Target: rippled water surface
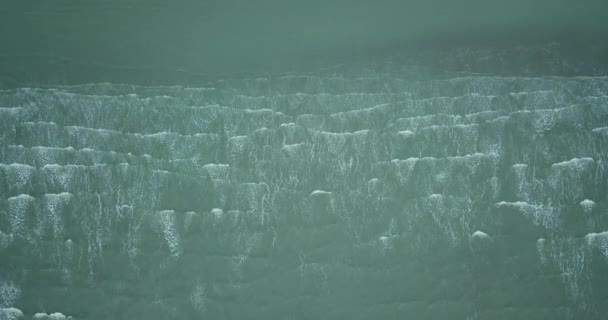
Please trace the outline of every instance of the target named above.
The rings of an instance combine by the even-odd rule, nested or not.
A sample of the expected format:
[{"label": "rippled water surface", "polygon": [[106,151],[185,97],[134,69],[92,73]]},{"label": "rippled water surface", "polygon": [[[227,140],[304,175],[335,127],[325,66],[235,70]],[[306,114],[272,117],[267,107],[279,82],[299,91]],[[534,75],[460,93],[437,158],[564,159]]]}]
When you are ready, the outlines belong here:
[{"label": "rippled water surface", "polygon": [[[608,62],[603,45],[592,31],[576,39],[546,30],[598,30],[600,2],[578,6],[530,4],[482,4],[471,1],[452,7],[433,3],[419,7],[385,0],[384,6],[336,3],[313,5],[263,2],[259,5],[205,2],[181,7],[160,1],[7,3],[0,35],[10,35],[0,57],[0,320],[35,319],[602,319],[608,308]],[[524,41],[513,41],[513,35],[523,29],[536,30]],[[576,17],[587,17],[574,28],[564,21]],[[473,26],[488,27],[472,34]]]}]

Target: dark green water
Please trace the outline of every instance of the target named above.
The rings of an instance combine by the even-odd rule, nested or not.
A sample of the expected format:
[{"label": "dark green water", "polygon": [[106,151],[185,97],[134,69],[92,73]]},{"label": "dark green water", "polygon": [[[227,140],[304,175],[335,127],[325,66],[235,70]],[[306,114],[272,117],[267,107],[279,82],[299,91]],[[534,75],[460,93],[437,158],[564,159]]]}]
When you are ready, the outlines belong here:
[{"label": "dark green water", "polygon": [[608,306],[608,62],[606,40],[606,5],[599,1],[458,1],[246,1],[56,1],[0,2],[0,320],[31,319],[499,319],[604,319]]},{"label": "dark green water", "polygon": [[94,0],[16,1],[4,0],[0,12],[0,64],[4,81],[67,83],[114,81],[170,83],[181,81],[193,74],[209,78],[233,73],[302,70],[352,61],[370,60],[401,54],[404,49],[423,47],[439,50],[456,45],[489,44],[494,46],[559,41],[576,47],[591,43],[604,46],[607,33],[608,8],[604,0],[570,1],[566,0],[506,1],[463,0],[455,3],[439,0],[324,1],[320,0],[300,1],[287,0],[229,1]]}]

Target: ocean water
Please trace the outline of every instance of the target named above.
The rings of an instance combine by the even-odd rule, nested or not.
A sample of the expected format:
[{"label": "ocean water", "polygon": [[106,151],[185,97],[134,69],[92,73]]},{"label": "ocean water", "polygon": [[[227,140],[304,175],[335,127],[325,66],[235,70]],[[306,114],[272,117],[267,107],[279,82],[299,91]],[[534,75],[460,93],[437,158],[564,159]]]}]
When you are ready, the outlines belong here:
[{"label": "ocean water", "polygon": [[597,1],[484,2],[468,0],[461,3],[401,1],[358,2],[200,1],[59,1],[0,3],[0,131],[0,320],[49,319],[604,319],[608,306],[608,62],[604,3]]}]

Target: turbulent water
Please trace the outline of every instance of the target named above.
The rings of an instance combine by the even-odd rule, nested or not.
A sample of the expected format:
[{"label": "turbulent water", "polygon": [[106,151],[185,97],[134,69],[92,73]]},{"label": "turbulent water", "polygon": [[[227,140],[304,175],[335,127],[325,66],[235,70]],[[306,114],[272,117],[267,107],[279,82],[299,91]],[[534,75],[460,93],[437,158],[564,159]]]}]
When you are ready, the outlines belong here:
[{"label": "turbulent water", "polygon": [[464,56],[487,72],[450,72],[395,61],[288,74],[212,81],[202,86],[144,86],[104,83],[2,90],[0,98],[0,319],[346,319],[601,319],[608,309],[608,189],[608,76],[604,69],[567,63],[559,58],[504,63],[503,56],[493,51],[465,52]]}]

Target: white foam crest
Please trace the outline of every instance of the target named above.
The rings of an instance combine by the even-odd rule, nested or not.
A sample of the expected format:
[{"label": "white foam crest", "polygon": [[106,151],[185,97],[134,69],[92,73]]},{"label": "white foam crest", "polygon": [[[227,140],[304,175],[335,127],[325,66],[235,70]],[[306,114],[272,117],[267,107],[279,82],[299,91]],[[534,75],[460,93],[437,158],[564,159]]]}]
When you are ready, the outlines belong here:
[{"label": "white foam crest", "polygon": [[391,164],[397,168],[397,175],[401,183],[408,181],[413,171],[415,164],[421,159],[412,157],[404,160],[395,159],[391,160]]},{"label": "white foam crest", "polygon": [[410,137],[414,135],[414,132],[413,132],[409,130],[403,130],[398,132],[397,133],[397,134],[403,137]]},{"label": "white foam crest", "polygon": [[35,121],[37,122],[31,121],[26,121],[22,123],[21,124],[21,125],[28,126],[58,126],[55,122],[49,121]]},{"label": "white foam crest", "polygon": [[26,110],[22,107],[0,107],[0,115],[7,116],[12,115],[14,116]]},{"label": "white foam crest", "polygon": [[263,108],[259,109],[242,109],[244,113],[251,116],[254,115],[262,115],[260,116],[267,115],[271,115],[275,113],[272,109],[266,108]]},{"label": "white foam crest", "polygon": [[527,218],[531,219],[534,224],[545,228],[549,230],[556,230],[558,226],[559,222],[559,218],[561,211],[559,207],[551,207],[540,204],[538,205],[534,204],[530,204],[526,202],[521,201],[513,202],[508,202],[503,201],[496,203],[496,207],[510,207],[515,209],[519,211],[524,214]]},{"label": "white foam crest", "polygon": [[72,317],[70,316],[66,316],[62,313],[58,312],[48,314],[44,313],[38,313],[34,314],[33,319],[38,320],[59,320],[72,319]]},{"label": "white foam crest", "polygon": [[473,169],[478,166],[480,161],[485,158],[495,159],[496,155],[494,154],[486,154],[477,152],[477,153],[464,155],[462,156],[452,156],[440,158],[432,157],[425,157],[421,158],[415,157],[411,157],[404,160],[399,159],[395,159],[391,160],[391,163],[400,167],[404,166],[410,170],[412,169],[416,162],[421,161],[432,162],[436,162],[447,161],[453,163],[463,163],[469,166]]},{"label": "white foam crest", "polygon": [[438,126],[434,123],[439,121],[443,122],[449,119],[449,124],[454,124],[458,122],[459,116],[441,113],[439,114],[433,114],[429,115],[417,116],[395,119],[394,126],[401,128],[405,127],[409,130],[404,130],[407,131],[412,130],[416,131],[431,126]]},{"label": "white foam crest", "polygon": [[385,249],[389,247],[389,240],[390,240],[388,236],[380,236],[379,239]]},{"label": "white foam crest", "polygon": [[321,136],[325,139],[326,143],[327,143],[328,151],[333,154],[337,154],[343,152],[343,148],[346,146],[348,139],[351,134],[349,133],[343,133],[325,132],[321,132]]},{"label": "white foam crest", "polygon": [[552,169],[555,168],[568,168],[566,167],[575,168],[580,168],[586,165],[588,165],[594,162],[594,159],[593,159],[589,157],[585,157],[583,158],[574,158],[570,160],[560,162],[552,164]]},{"label": "white foam crest", "polygon": [[526,164],[515,164],[511,166],[513,167],[512,168],[519,171],[520,170],[524,170],[528,168],[528,165]]},{"label": "white foam crest", "polygon": [[224,211],[222,209],[218,208],[213,208],[210,213],[216,218],[214,219],[219,219],[223,217],[224,213]]},{"label": "white foam crest", "polygon": [[9,165],[0,164],[0,168],[3,168],[6,174],[7,181],[11,187],[17,190],[22,190],[31,180],[36,170],[36,168],[29,165],[17,163],[13,163]]},{"label": "white foam crest", "polygon": [[171,210],[164,210],[158,212],[157,216],[160,230],[164,236],[166,242],[168,246],[172,256],[176,257],[180,255],[180,238],[177,230],[176,223],[176,216],[175,211]]},{"label": "white foam crest", "polygon": [[111,129],[97,128],[93,128],[81,126],[68,126],[62,127],[53,122],[25,122],[21,125],[38,126],[51,126],[61,130],[62,128],[72,135],[76,134],[79,132],[97,134],[104,138],[108,138],[111,136],[116,136],[133,137],[144,140],[149,139],[164,141],[171,139],[183,139],[216,136],[216,134],[202,133],[198,133],[190,135],[164,131],[152,133],[127,133]]},{"label": "white foam crest", "polygon": [[15,284],[11,281],[0,280],[0,307],[7,308],[13,306],[18,299],[21,295],[21,289]]},{"label": "white foam crest", "polygon": [[305,154],[302,152],[307,145],[306,143],[293,143],[295,144],[290,144],[284,145],[280,148],[290,157],[294,157]]},{"label": "white foam crest", "polygon": [[453,132],[455,128],[464,131],[469,131],[465,133],[471,134],[475,134],[479,127],[479,124],[473,123],[469,123],[471,124],[461,124],[439,125],[432,125],[422,128],[419,130],[420,132],[429,131],[437,131],[441,130],[449,132]]},{"label": "white foam crest", "polygon": [[87,169],[87,166],[70,164],[66,165],[50,164],[45,164],[42,169],[50,179],[54,181],[60,185],[62,189],[67,190],[72,190],[71,185],[80,172]]},{"label": "white foam crest", "polygon": [[605,232],[597,233],[590,233],[585,236],[585,239],[587,243],[590,247],[596,248],[600,250],[604,256],[608,258],[608,231],[603,231]]},{"label": "white foam crest", "polygon": [[203,165],[203,169],[207,171],[212,179],[226,179],[228,176],[229,171],[230,167],[228,164],[221,164],[209,163],[211,164],[207,164]]},{"label": "white foam crest", "polygon": [[[55,162],[58,155],[59,155],[63,152],[72,152],[76,150],[71,146],[65,147],[54,147],[38,146],[34,146],[30,148],[30,149],[36,162],[48,164]],[[22,146],[20,147],[27,150],[29,149]]]},{"label": "white foam crest", "polygon": [[23,312],[19,309],[13,307],[9,307],[5,308],[0,307],[0,319],[3,320],[18,320],[23,318]]},{"label": "white foam crest", "polygon": [[[72,151],[77,150],[71,146],[65,147],[56,147],[38,146],[34,146],[30,149],[38,151],[59,150],[66,151]],[[84,148],[80,150],[83,151],[92,151],[95,149],[85,148]]]},{"label": "white foam crest", "polygon": [[538,253],[541,264],[546,265],[548,260],[548,256],[546,245],[546,240],[543,238],[539,238],[536,243],[537,253]]},{"label": "white foam crest", "polygon": [[12,243],[13,239],[13,235],[11,234],[5,234],[1,229],[0,231],[0,249],[4,249],[6,248]]},{"label": "white foam crest", "polygon": [[530,196],[529,191],[529,183],[527,175],[528,165],[524,164],[514,164],[512,167],[517,185],[517,189],[516,193],[518,198],[523,200],[528,201]]},{"label": "white foam crest", "polygon": [[169,140],[169,138],[185,139],[194,138],[209,137],[213,137],[217,136],[216,134],[208,133],[183,134],[173,132],[161,131],[163,132],[152,133],[148,134],[132,133],[125,134],[130,135],[143,139],[157,139],[163,141]]},{"label": "white foam crest", "polygon": [[563,197],[578,198],[583,196],[583,189],[585,173],[591,174],[592,167],[595,162],[592,158],[587,157],[585,158],[576,158],[566,161],[555,163],[551,166],[551,170],[547,180],[550,186],[559,194]]},{"label": "white foam crest", "polygon": [[[463,116],[456,116],[456,117],[465,119],[468,121],[472,121],[472,119],[473,119],[480,116],[489,115],[497,115],[501,114],[501,111],[491,110],[483,110],[485,111],[480,111],[472,113],[467,114]],[[492,120],[495,119],[497,118],[493,118]]]},{"label": "white foam crest", "polygon": [[327,196],[331,195],[331,192],[326,191],[322,190],[315,190],[309,195],[312,196]]},{"label": "white foam crest", "polygon": [[600,128],[596,128],[592,129],[592,132],[595,133],[601,134],[608,135],[608,127],[598,127]]},{"label": "white foam crest", "polygon": [[595,206],[595,202],[591,200],[587,199],[581,201],[579,205],[583,208],[584,211],[588,213],[592,211],[594,206]]},{"label": "white foam crest", "polygon": [[194,218],[197,214],[196,212],[192,211],[188,211],[184,213],[184,229],[186,232],[191,229],[190,228],[194,219]]},{"label": "white foam crest", "polygon": [[372,178],[367,182],[367,186],[368,194],[374,196],[380,196],[382,191],[382,182],[377,178]]},{"label": "white foam crest", "polygon": [[35,198],[29,195],[22,194],[17,196],[8,198],[7,200],[9,209],[9,221],[11,233],[14,235],[22,235],[26,228],[25,221],[26,223],[26,211],[28,207],[31,203],[35,201]]},{"label": "white foam crest", "polygon": [[505,115],[506,116],[501,116],[494,119],[492,119],[485,122],[489,123],[493,123],[495,122],[497,123],[504,122],[508,121],[510,117]]},{"label": "white foam crest", "polygon": [[335,118],[345,118],[347,119],[352,116],[370,114],[375,111],[377,111],[381,112],[385,111],[384,109],[390,108],[395,104],[393,103],[382,103],[371,107],[341,112],[331,114],[330,117]]},{"label": "white foam crest", "polygon": [[207,308],[207,299],[208,301],[206,290],[206,286],[201,283],[197,283],[194,288],[190,296],[190,302],[195,309],[196,310],[202,313],[206,312]]},{"label": "white foam crest", "polygon": [[228,156],[232,162],[237,162],[238,159],[243,156],[248,147],[251,142],[249,136],[234,136],[227,139],[227,148]]},{"label": "white foam crest", "polygon": [[[59,194],[45,194],[43,198],[45,203],[45,218],[39,228],[43,228],[50,224],[51,229],[55,238],[57,238],[62,234],[64,229],[63,220],[64,211],[67,205],[74,197],[71,193],[64,192]],[[43,230],[39,229],[38,231],[40,234]]]},{"label": "white foam crest", "polygon": [[490,239],[490,237],[487,233],[477,230],[479,231],[475,231],[471,236],[472,239],[477,240],[485,240]]}]

